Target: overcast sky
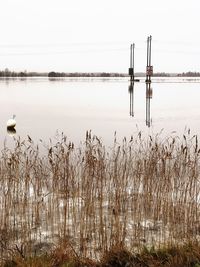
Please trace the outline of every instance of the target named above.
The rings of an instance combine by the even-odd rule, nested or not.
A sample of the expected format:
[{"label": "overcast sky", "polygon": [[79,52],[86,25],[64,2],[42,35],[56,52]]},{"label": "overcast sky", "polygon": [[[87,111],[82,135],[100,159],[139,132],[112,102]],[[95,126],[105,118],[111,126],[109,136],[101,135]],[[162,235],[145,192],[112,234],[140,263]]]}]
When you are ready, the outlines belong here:
[{"label": "overcast sky", "polygon": [[0,14],[1,35],[0,42],[0,69],[8,68],[12,70],[42,71],[89,72],[103,71],[112,72],[127,72],[129,65],[129,48],[131,43],[135,42],[135,71],[145,71],[146,59],[146,44],[147,36],[152,34],[152,62],[155,72],[163,71],[168,72],[200,71],[200,32],[199,28],[200,22],[200,0],[170,0],[166,1],[156,0],[71,0],[0,0],[1,5]]}]

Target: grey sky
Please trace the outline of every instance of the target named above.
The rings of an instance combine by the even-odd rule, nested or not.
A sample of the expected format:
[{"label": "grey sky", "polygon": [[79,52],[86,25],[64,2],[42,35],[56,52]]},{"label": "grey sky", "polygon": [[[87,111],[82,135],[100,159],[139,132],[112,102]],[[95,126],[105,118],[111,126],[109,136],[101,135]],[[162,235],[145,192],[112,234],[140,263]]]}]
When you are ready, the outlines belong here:
[{"label": "grey sky", "polygon": [[92,71],[127,72],[129,61],[129,47],[131,42],[135,42],[136,47],[135,54],[135,71],[144,71],[146,63],[146,40],[148,35],[152,34],[152,62],[154,66],[154,71],[179,72],[191,70],[200,72],[200,37],[199,33],[200,17],[200,0],[170,0],[166,1],[156,0],[104,0],[98,1],[92,0],[7,0],[1,0],[0,19],[1,28],[0,49],[0,69],[8,68],[12,70],[45,71],[53,70],[71,72],[78,71],[87,72]]}]

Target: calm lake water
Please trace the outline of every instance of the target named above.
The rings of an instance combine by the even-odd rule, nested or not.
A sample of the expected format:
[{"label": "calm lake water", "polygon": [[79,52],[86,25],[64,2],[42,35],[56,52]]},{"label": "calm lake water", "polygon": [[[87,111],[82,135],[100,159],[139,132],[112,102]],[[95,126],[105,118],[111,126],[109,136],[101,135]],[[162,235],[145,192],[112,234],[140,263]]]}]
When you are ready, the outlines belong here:
[{"label": "calm lake water", "polygon": [[93,79],[83,78],[73,79],[71,78],[51,80],[47,78],[30,78],[26,79],[0,79],[0,103],[1,109],[0,116],[1,142],[0,146],[2,147],[4,140],[9,144],[12,142],[13,137],[7,132],[6,125],[7,120],[15,113],[17,124],[15,137],[19,136],[25,139],[28,135],[37,142],[41,139],[45,142],[62,132],[68,137],[70,141],[78,142],[84,140],[86,131],[90,130],[99,137],[107,144],[112,144],[115,130],[120,141],[124,136],[129,137],[140,130],[145,134],[157,134],[162,128],[167,135],[174,131],[179,135],[183,134],[186,128],[190,128],[193,134],[198,134],[200,131],[200,79],[184,78],[153,78],[150,86],[148,89],[143,79],[130,87],[130,83],[128,78],[112,78],[108,79],[92,78]]}]

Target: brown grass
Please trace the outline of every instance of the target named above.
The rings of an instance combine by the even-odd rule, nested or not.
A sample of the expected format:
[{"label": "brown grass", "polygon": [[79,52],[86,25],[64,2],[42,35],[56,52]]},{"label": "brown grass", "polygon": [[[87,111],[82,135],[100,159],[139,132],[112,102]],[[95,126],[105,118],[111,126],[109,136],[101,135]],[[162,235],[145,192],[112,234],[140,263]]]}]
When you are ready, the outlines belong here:
[{"label": "brown grass", "polygon": [[156,249],[153,247],[149,249],[145,247],[142,249],[140,253],[132,253],[125,248],[116,246],[110,249],[110,251],[105,252],[98,261],[93,260],[86,258],[81,258],[75,253],[71,251],[71,249],[67,243],[63,243],[50,253],[46,255],[35,256],[23,258],[16,254],[11,260],[7,260],[2,264],[0,266],[5,267],[125,267],[129,266],[136,267],[162,267],[160,266],[169,267],[200,267],[200,247],[198,243],[189,243],[179,246],[173,246]]},{"label": "brown grass", "polygon": [[[4,148],[1,153],[0,164],[0,251],[2,262],[18,255],[19,259],[27,260],[28,256],[40,262],[40,257],[50,253],[56,253],[54,266],[60,266],[61,262],[73,259],[80,264],[82,259],[100,259],[102,254],[106,253],[113,248],[127,248],[130,253],[143,251],[144,246],[148,249],[153,246],[157,249],[170,246],[177,247],[187,242],[198,242],[200,233],[199,215],[200,169],[200,152],[197,136],[190,136],[190,131],[181,138],[173,136],[163,139],[158,135],[153,137],[143,138],[140,131],[136,137],[117,143],[116,136],[112,148],[105,148],[101,140],[87,131],[85,142],[76,148],[63,134],[54,145],[51,141],[41,154],[39,147],[28,137],[27,141],[16,140],[14,149]],[[68,248],[66,253],[60,251],[60,256],[55,248],[59,244],[67,244]],[[40,266],[35,264],[26,266]]]}]

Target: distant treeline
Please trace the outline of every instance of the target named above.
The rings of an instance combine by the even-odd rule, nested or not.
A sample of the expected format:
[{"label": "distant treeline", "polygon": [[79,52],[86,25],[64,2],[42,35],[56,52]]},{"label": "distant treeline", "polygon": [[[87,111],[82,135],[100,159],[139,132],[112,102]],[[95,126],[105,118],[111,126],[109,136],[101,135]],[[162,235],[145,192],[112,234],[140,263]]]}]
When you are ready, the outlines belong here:
[{"label": "distant treeline", "polygon": [[[4,70],[0,71],[0,77],[48,77],[52,78],[61,77],[128,77],[128,74],[124,73],[118,73],[98,72],[88,72],[90,73],[84,72],[75,72],[71,73],[63,72],[58,72],[52,71],[48,73],[49,72],[33,72],[21,71],[19,72],[11,71],[7,68]],[[153,74],[154,77],[200,77],[200,72],[194,72],[188,71],[190,72],[176,73],[172,73],[158,72]],[[139,73],[135,73],[135,77],[144,77],[147,75],[143,72],[137,72]]]},{"label": "distant treeline", "polygon": [[1,71],[0,72],[0,77],[33,77],[37,76],[39,77],[43,76],[47,76],[47,73],[32,72],[22,71],[19,72],[11,71],[10,70],[6,68],[5,70]]},{"label": "distant treeline", "polygon": [[157,72],[159,73],[154,73],[153,76],[156,77],[170,77],[170,74],[169,73],[161,72]]},{"label": "distant treeline", "polygon": [[184,73],[186,72],[184,72],[180,74],[179,74],[176,76],[183,77],[200,77],[200,72],[193,72],[189,71],[189,72]]},{"label": "distant treeline", "polygon": [[79,73],[81,72],[72,73],[56,72],[53,71],[48,73],[48,77],[126,77],[127,75],[128,74],[114,73],[101,72],[99,73]]},{"label": "distant treeline", "polygon": [[53,71],[48,73],[46,72],[33,72],[21,71],[19,72],[11,71],[7,68],[4,70],[0,71],[0,77],[39,77],[43,76],[44,77],[124,77],[128,76],[127,74],[117,73],[97,72],[99,73],[82,73],[78,72],[72,73],[59,72],[55,72]]}]

